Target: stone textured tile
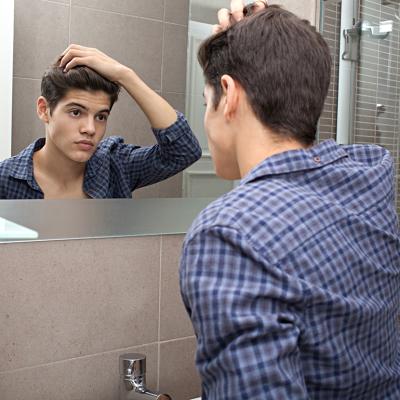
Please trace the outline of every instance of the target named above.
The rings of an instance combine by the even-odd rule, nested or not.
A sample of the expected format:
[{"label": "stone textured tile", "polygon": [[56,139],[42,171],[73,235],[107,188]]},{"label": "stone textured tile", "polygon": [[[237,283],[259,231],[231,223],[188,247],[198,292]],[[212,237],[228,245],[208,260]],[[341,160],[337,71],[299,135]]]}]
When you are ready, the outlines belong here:
[{"label": "stone textured tile", "polygon": [[40,94],[40,80],[13,78],[13,97],[12,120],[12,156],[18,153],[36,139],[45,136],[45,125],[38,117],[36,111],[36,101]]},{"label": "stone textured tile", "polygon": [[108,11],[135,16],[151,18],[162,20],[164,13],[164,0],[120,0],[116,1],[104,0],[72,0],[72,5],[92,8],[105,11]]},{"label": "stone textured tile", "polygon": [[142,346],[84,357],[77,358],[26,369],[0,373],[1,400],[117,400],[119,395],[119,355],[126,353],[142,353],[146,355],[147,373],[147,386],[155,391],[157,383],[158,344]]},{"label": "stone textured tile", "polygon": [[142,198],[159,198],[159,192],[160,192],[159,188],[159,184],[156,184],[148,186],[135,190],[133,193],[133,198],[141,199]]},{"label": "stone textured tile", "polygon": [[187,27],[169,24],[165,24],[165,29],[163,57],[163,92],[185,93],[186,83],[186,70],[187,48]]},{"label": "stone textured tile", "polygon": [[37,0],[15,0],[14,43],[14,76],[33,78],[41,78],[45,70],[68,45],[69,31],[69,19],[70,7],[63,4],[59,4]]},{"label": "stone textured tile", "polygon": [[3,244],[0,256],[1,273],[0,286],[0,372],[83,356],[101,352],[155,342],[158,337],[160,237],[60,241],[37,243]]},{"label": "stone textured tile", "polygon": [[105,12],[84,8],[76,7],[72,7],[71,28],[71,42],[91,47],[95,47],[99,49],[120,62],[134,69],[145,81],[148,85],[154,89],[160,89],[161,83],[161,68],[163,25],[162,21],[157,21],[145,20],[140,18]]},{"label": "stone textured tile", "polygon": [[157,197],[164,198],[178,198],[182,197],[183,187],[183,172],[180,173],[168,179],[163,181],[158,184],[159,188],[159,196]]},{"label": "stone textured tile", "polygon": [[163,236],[161,248],[161,295],[160,330],[160,340],[164,341],[181,337],[190,336],[194,334],[191,322],[186,312],[181,298],[179,284],[179,262],[184,235],[177,235],[175,236]]},{"label": "stone textured tile", "polygon": [[199,397],[201,393],[201,386],[199,376],[195,367],[195,355],[196,341],[194,337],[180,340],[161,343],[160,348],[160,374],[159,378],[160,382],[159,387],[160,392],[170,394],[174,400],[185,400]]},{"label": "stone textured tile", "polygon": [[165,11],[165,21],[179,24],[184,25],[188,25],[189,11],[189,0],[166,0]]},{"label": "stone textured tile", "polygon": [[109,118],[107,128],[107,135],[111,135],[122,136],[125,140],[126,143],[142,146],[146,146],[155,144],[156,140],[152,132],[149,121],[136,103],[125,90],[122,89],[118,100],[114,105]]},{"label": "stone textured tile", "polygon": [[177,110],[185,114],[185,94],[183,93],[163,92],[162,95],[165,100],[169,102],[169,104]]}]

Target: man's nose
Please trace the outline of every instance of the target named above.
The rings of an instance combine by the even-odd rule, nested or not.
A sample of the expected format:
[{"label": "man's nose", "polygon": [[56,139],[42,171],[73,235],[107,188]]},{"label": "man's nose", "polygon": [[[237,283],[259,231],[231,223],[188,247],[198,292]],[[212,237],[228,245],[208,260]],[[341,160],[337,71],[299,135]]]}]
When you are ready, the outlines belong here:
[{"label": "man's nose", "polygon": [[85,119],[81,129],[81,133],[82,133],[90,135],[94,135],[96,131],[95,126],[95,122],[93,118],[89,117]]}]

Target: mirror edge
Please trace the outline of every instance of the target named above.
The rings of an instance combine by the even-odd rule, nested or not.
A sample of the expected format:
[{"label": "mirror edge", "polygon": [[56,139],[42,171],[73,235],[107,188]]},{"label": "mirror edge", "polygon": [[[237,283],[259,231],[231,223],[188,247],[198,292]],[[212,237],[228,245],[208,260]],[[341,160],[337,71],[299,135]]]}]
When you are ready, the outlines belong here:
[{"label": "mirror edge", "polygon": [[0,60],[3,60],[0,64],[0,85],[2,96],[2,107],[0,107],[0,143],[3,143],[0,147],[0,161],[11,156],[12,119],[12,95],[13,73],[13,50],[14,28],[14,0],[0,1],[0,14],[2,21],[0,25],[0,38],[3,38],[0,42]]}]

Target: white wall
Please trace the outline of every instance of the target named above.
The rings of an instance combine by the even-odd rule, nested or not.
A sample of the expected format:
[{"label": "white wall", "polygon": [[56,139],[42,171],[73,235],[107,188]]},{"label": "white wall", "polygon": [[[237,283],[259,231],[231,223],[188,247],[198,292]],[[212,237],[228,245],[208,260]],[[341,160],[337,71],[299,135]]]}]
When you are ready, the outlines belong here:
[{"label": "white wall", "polygon": [[12,104],[12,85],[13,63],[13,42],[14,20],[14,0],[8,0],[6,1],[0,1],[0,61],[0,90],[1,96],[0,119],[0,161],[11,156],[11,136]]}]

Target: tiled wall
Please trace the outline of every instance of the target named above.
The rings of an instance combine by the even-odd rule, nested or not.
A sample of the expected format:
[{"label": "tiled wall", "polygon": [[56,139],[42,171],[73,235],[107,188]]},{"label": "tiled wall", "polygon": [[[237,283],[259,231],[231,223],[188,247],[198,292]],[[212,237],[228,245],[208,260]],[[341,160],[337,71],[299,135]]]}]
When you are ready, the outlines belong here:
[{"label": "tiled wall", "polygon": [[[357,85],[357,94],[355,110],[354,137],[354,143],[374,143],[385,147],[392,153],[395,163],[397,202],[398,212],[400,213],[400,107],[399,97],[400,93],[399,75],[400,71],[400,21],[394,16],[397,9],[393,4],[384,5],[381,0],[359,0],[361,19],[369,22],[374,26],[379,26],[379,22],[393,20],[393,31],[384,39],[371,38],[368,34],[362,34],[361,41],[360,62],[358,66]],[[385,106],[385,112],[377,113],[377,103]]]},{"label": "tiled wall", "polygon": [[330,49],[332,60],[331,81],[328,94],[325,103],[324,108],[319,123],[319,140],[336,139],[337,104],[338,96],[338,83],[340,39],[340,27],[341,3],[331,2],[325,2],[322,10],[323,14],[322,23],[320,27],[320,31],[327,42]]},{"label": "tiled wall", "polygon": [[[379,22],[390,20],[394,22],[392,32],[384,39],[373,38],[366,33],[362,34],[360,42],[360,60],[357,66],[356,97],[356,102],[354,106],[354,127],[352,141],[356,143],[373,143],[386,147],[391,153],[395,162],[395,177],[397,208],[400,214],[400,105],[399,101],[400,87],[398,81],[400,70],[400,22],[396,18],[393,4],[382,4],[382,0],[360,0],[359,5],[360,14],[359,19],[370,23],[375,26],[379,26]],[[331,85],[320,122],[320,140],[336,137],[337,98],[340,28],[341,4],[327,1],[323,9],[323,15],[322,32],[330,47],[333,61]],[[377,114],[377,104],[385,105],[385,111]]]},{"label": "tiled wall", "polygon": [[171,394],[174,400],[186,400],[200,395],[200,384],[194,365],[195,340],[190,322],[180,299],[178,279],[178,262],[183,236],[176,236],[37,242],[14,244],[1,244],[0,261],[0,400],[117,400],[119,382],[118,355],[128,352],[141,352],[147,355],[147,378],[149,387]]},{"label": "tiled wall", "polygon": [[[184,111],[185,99],[187,31],[189,0],[120,0],[116,1],[104,0],[15,0],[13,124],[12,154],[17,153],[37,138],[44,135],[44,127],[36,115],[36,100],[40,93],[40,78],[47,67],[71,42],[97,48],[132,68],[155,90],[163,95],[175,108]],[[127,142],[142,145],[153,144],[154,140],[146,118],[126,93],[123,93],[114,107],[109,123],[108,134],[123,136]],[[166,182],[136,191],[138,197],[180,197],[182,190],[182,178],[180,174]]]}]

